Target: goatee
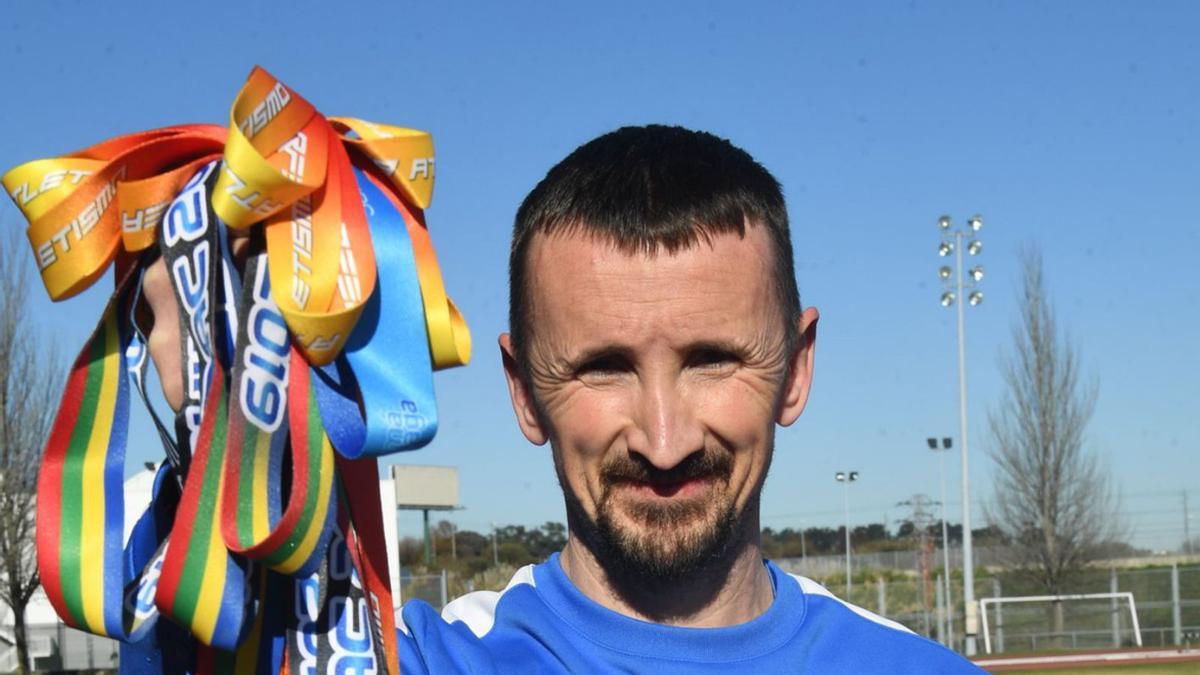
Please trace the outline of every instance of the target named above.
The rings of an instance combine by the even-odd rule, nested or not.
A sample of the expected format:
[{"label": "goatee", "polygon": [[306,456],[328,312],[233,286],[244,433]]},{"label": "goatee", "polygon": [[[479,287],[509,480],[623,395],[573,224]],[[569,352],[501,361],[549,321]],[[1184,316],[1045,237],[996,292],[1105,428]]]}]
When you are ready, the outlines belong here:
[{"label": "goatee", "polygon": [[[570,489],[564,489],[567,511],[574,532],[602,563],[612,582],[630,589],[661,587],[720,572],[728,566],[739,543],[740,522],[750,507],[739,512],[727,491],[732,470],[732,457],[727,451],[698,451],[668,471],[657,469],[639,456],[620,456],[603,465],[600,472],[601,490],[595,519],[590,517]],[[690,481],[704,481],[704,495],[670,501],[621,499],[621,488],[633,485],[672,486]]]}]

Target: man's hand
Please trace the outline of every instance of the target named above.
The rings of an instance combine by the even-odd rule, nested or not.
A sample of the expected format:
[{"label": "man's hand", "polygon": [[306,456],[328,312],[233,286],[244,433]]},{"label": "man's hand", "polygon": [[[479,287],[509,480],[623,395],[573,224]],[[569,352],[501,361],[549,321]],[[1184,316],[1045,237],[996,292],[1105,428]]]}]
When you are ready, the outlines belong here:
[{"label": "man's hand", "polygon": [[[180,307],[169,276],[164,258],[161,257],[147,268],[143,281],[142,293],[149,307],[152,317],[147,335],[148,348],[162,387],[164,398],[173,411],[177,412],[182,408],[184,400],[181,355],[181,324],[179,318]],[[228,234],[234,262],[240,269],[244,267],[250,239],[248,230],[239,232],[229,228]]]}]

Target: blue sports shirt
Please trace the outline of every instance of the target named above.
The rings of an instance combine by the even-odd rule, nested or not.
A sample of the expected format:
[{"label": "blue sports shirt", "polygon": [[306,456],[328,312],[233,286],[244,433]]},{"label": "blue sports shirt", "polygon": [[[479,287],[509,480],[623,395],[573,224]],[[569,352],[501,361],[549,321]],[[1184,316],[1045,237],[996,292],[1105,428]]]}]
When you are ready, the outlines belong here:
[{"label": "blue sports shirt", "polygon": [[776,596],[767,611],[747,623],[722,628],[691,628],[661,625],[633,619],[601,606],[579,591],[562,570],[557,553],[544,563],[520,568],[503,592],[482,591],[468,594],[448,604],[441,616],[427,603],[412,600],[405,605],[398,620],[402,673],[651,673],[658,675],[681,673],[889,673],[976,673],[982,671],[959,655],[886,619],[835,598],[828,590],[808,578],[787,574],[769,561],[765,562]]}]

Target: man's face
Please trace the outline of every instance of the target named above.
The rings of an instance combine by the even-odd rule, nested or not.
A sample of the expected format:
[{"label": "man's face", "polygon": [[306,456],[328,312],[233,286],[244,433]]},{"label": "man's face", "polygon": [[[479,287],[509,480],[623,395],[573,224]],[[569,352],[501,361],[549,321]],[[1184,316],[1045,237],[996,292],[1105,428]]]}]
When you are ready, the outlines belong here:
[{"label": "man's face", "polygon": [[550,442],[576,535],[589,539],[593,549],[654,578],[675,577],[700,568],[734,542],[757,533],[757,501],[772,455],[775,424],[795,421],[807,396],[812,354],[808,338],[817,314],[809,309],[800,325],[803,344],[793,357],[785,348],[784,318],[772,284],[773,254],[765,230],[749,226],[745,238],[723,233],[677,253],[628,254],[586,234],[538,235],[529,248],[528,270],[531,325],[526,380],[516,368],[507,336],[502,336],[514,406],[526,436],[535,443]]}]

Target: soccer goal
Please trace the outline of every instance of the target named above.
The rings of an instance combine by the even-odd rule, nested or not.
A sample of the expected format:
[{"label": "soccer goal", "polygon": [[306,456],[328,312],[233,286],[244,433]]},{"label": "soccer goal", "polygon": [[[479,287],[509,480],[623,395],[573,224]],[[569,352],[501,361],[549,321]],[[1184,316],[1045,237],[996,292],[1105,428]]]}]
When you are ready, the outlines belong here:
[{"label": "soccer goal", "polygon": [[[1088,624],[1082,632],[1091,634],[1104,633],[1106,629],[1097,624],[1107,618],[1111,620],[1112,634],[1119,632],[1119,618],[1127,606],[1130,625],[1137,646],[1142,646],[1141,634],[1133,594],[1129,592],[1105,592],[1101,593],[1031,596],[997,597],[979,599],[981,625],[985,650],[989,655],[993,650],[993,630],[1012,630],[1019,626],[1020,616],[1006,615],[1000,611],[1002,605],[1019,604],[1031,609],[1039,603],[1063,602],[1064,608],[1076,608],[1083,611],[1071,613],[1079,618],[1079,623]],[[992,605],[996,607],[996,620],[992,626],[989,621],[989,609]],[[1096,601],[1107,601],[1100,606]]]}]

